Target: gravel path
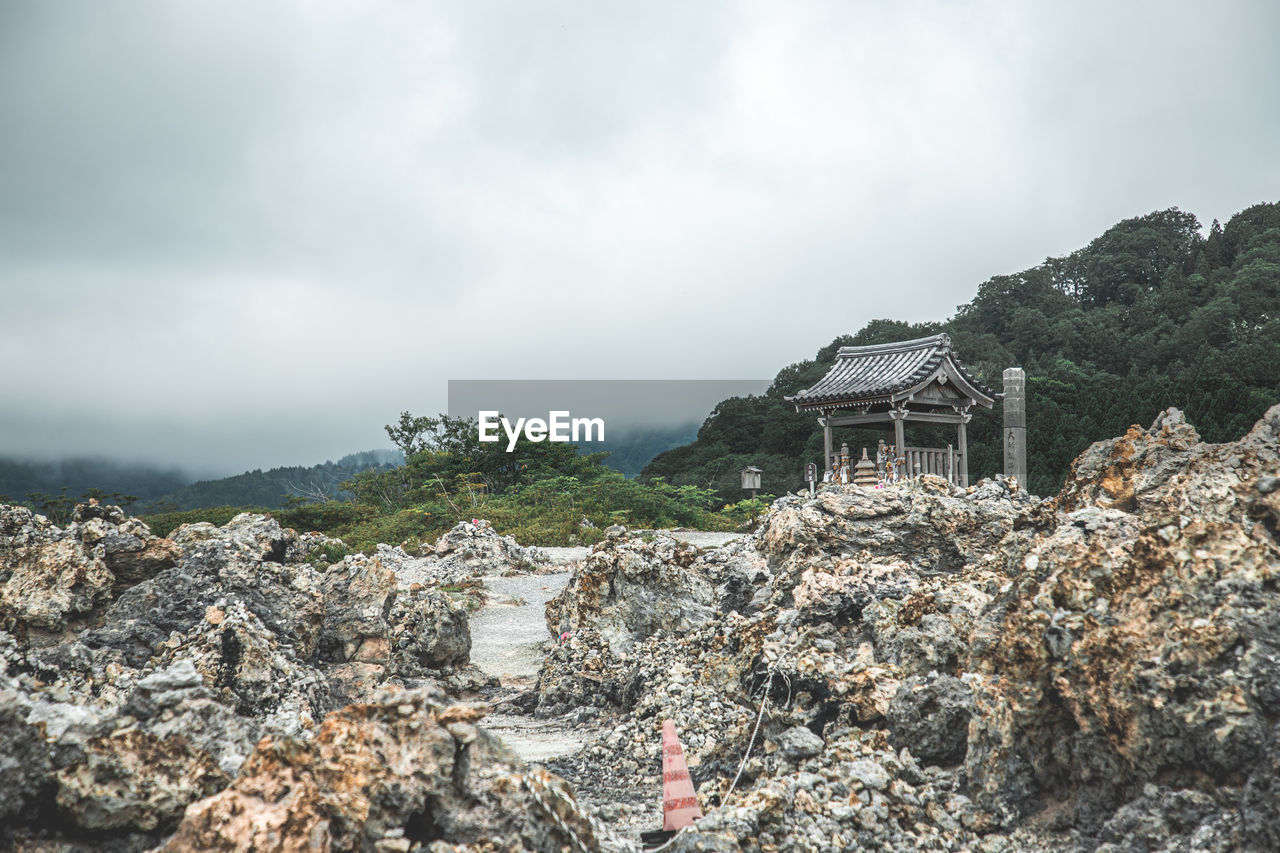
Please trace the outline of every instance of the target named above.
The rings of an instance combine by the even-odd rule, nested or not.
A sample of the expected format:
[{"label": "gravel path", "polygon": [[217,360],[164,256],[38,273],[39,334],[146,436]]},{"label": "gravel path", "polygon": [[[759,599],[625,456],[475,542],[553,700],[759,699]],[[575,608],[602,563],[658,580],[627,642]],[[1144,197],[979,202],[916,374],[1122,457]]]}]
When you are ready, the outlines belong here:
[{"label": "gravel path", "polygon": [[[544,618],[544,603],[561,591],[569,579],[569,571],[549,574],[508,576],[486,576],[482,579],[491,592],[488,604],[471,618],[472,647],[471,661],[487,673],[498,677],[510,694],[534,687],[545,649],[551,641]],[[484,727],[500,736],[525,762],[542,764],[578,751],[591,732],[570,730],[561,720],[504,714],[490,714],[485,718]]]},{"label": "gravel path", "polygon": [[[533,688],[548,644],[552,642],[545,623],[544,608],[547,601],[559,593],[569,581],[570,570],[545,574],[505,576],[485,576],[481,579],[490,591],[488,603],[470,619],[472,640],[471,661],[482,670],[499,678],[507,696]],[[540,764],[576,753],[597,731],[588,727],[571,727],[562,719],[490,713],[485,719],[485,727],[498,735],[525,761]],[[673,537],[701,548],[716,547],[739,538],[744,534],[692,531],[669,531]],[[555,563],[569,567],[583,559],[591,550],[586,547],[553,547],[544,549]]]},{"label": "gravel path", "polygon": [[583,559],[590,551],[590,547],[584,546],[550,546],[538,548],[548,555],[553,563],[564,565],[570,564]]},{"label": "gravel path", "polygon": [[486,576],[481,579],[490,591],[489,603],[472,617],[470,625],[472,640],[471,661],[487,673],[499,677],[504,687],[531,688],[541,665],[545,645],[550,639],[544,617],[544,604],[563,589],[571,575],[568,571],[548,574],[504,576]]},{"label": "gravel path", "polygon": [[682,531],[660,531],[666,533],[676,539],[696,546],[700,548],[709,548],[718,547],[746,536],[748,534],[734,532]]}]

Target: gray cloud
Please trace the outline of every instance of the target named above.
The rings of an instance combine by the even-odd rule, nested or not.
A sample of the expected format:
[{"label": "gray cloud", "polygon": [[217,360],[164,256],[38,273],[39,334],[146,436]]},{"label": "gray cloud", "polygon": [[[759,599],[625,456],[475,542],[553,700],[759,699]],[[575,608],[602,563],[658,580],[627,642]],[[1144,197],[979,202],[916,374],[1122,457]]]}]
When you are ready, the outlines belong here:
[{"label": "gray cloud", "polygon": [[736,378],[767,375],[872,318],[943,319],[983,280],[1077,248],[1119,219],[1176,204],[1208,221],[1279,195],[1280,82],[1271,66],[1280,12],[1270,3],[1013,4],[643,4],[35,3],[6,3],[0,18],[0,354],[0,453],[106,452],[224,470],[314,461],[386,442],[380,427],[402,410],[443,411],[448,378]]}]

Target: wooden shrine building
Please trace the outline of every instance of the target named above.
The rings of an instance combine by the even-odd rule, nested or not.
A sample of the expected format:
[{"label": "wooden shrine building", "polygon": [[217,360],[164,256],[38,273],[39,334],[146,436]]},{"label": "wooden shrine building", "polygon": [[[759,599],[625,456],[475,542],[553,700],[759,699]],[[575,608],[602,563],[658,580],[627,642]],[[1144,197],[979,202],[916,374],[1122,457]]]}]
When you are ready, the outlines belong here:
[{"label": "wooden shrine building", "polygon": [[[817,384],[785,399],[795,405],[797,411],[816,411],[824,431],[824,453],[827,470],[831,468],[833,455],[833,427],[893,425],[896,456],[905,459],[905,475],[910,478],[926,472],[946,477],[959,486],[968,486],[967,426],[974,406],[994,407],[995,394],[970,374],[958,360],[946,333],[929,337],[887,344],[840,348],[834,365]],[[944,448],[907,447],[904,428],[911,424],[955,424],[957,446]]]}]

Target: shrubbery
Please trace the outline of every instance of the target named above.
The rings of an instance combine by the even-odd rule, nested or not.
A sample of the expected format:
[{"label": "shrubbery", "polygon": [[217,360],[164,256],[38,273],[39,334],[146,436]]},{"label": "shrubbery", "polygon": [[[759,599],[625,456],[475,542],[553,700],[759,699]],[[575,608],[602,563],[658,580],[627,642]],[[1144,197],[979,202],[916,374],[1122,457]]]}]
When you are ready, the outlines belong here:
[{"label": "shrubbery", "polygon": [[[631,527],[687,527],[709,530],[732,530],[751,522],[767,505],[764,500],[743,502],[715,511],[715,492],[690,485],[673,486],[660,478],[644,483],[631,480],[603,465],[604,454],[581,455],[569,444],[521,442],[511,454],[500,445],[480,443],[474,422],[464,419],[415,417],[406,412],[386,430],[408,459],[403,467],[362,472],[342,485],[356,497],[354,501],[293,502],[289,508],[267,511],[282,524],[303,531],[315,530],[343,539],[352,549],[369,550],[381,543],[413,547],[433,541],[460,521],[484,517],[499,531],[529,545],[589,544],[599,540],[608,526],[618,523]],[[149,516],[145,518],[157,534],[164,535],[181,524],[204,520],[223,525],[241,511],[254,508],[218,507]]]},{"label": "shrubbery", "polygon": [[142,519],[150,528],[154,535],[166,537],[183,524],[202,522],[208,522],[220,526],[225,524],[241,512],[254,512],[271,513],[272,511],[258,507],[244,507],[220,506],[172,512],[143,515]]}]

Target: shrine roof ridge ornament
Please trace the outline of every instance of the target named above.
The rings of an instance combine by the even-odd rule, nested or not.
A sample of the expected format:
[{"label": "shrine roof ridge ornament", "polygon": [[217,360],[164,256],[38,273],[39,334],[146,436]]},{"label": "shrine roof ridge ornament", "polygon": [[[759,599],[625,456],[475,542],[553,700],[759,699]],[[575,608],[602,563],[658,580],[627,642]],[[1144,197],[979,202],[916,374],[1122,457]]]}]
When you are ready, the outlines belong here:
[{"label": "shrine roof ridge ornament", "polygon": [[935,394],[949,386],[952,390],[927,402],[934,406],[979,405],[991,408],[996,396],[964,368],[951,348],[951,338],[944,333],[922,338],[885,344],[840,347],[835,363],[823,378],[811,387],[784,399],[794,404],[797,410],[837,408],[909,401],[933,385]]}]

